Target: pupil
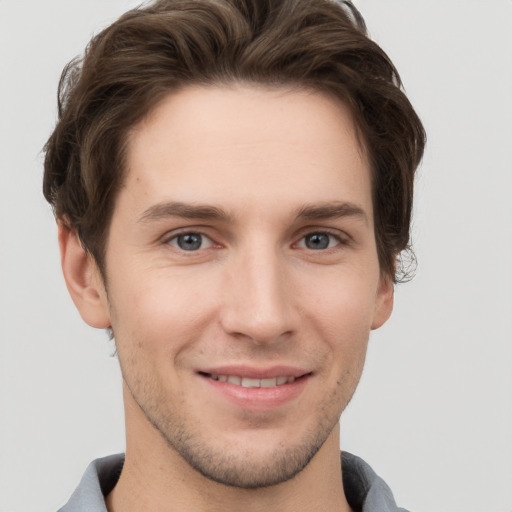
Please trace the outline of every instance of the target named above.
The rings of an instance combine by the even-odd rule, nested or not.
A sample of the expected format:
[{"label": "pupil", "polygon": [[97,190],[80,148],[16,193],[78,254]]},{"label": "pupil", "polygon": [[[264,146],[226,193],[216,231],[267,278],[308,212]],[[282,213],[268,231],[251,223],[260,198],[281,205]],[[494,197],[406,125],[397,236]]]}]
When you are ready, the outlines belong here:
[{"label": "pupil", "polygon": [[329,244],[329,235],[323,234],[314,234],[306,237],[306,245],[309,249],[318,250],[324,249],[328,248]]},{"label": "pupil", "polygon": [[192,250],[196,250],[200,248],[202,243],[201,236],[202,235],[191,233],[190,234],[180,235],[177,240],[178,245],[181,249],[190,251]]}]

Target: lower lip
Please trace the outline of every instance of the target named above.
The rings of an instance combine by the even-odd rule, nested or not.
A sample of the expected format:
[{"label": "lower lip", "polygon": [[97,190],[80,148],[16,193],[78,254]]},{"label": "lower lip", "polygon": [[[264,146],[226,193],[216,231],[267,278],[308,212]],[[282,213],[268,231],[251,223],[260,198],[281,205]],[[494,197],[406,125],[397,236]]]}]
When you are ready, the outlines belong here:
[{"label": "lower lip", "polygon": [[248,388],[227,382],[223,382],[204,376],[200,376],[212,389],[236,406],[242,409],[254,411],[264,411],[276,408],[285,404],[295,399],[301,394],[305,387],[311,375],[305,375],[292,382],[277,386],[267,388],[263,387]]}]

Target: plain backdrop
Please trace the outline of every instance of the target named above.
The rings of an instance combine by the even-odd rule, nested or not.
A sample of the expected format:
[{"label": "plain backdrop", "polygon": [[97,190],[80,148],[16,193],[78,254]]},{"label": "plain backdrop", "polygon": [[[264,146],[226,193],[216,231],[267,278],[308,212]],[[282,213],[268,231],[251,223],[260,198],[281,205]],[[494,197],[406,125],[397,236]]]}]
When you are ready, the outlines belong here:
[{"label": "plain backdrop", "polygon": [[[366,368],[358,391],[342,418],[342,447],[365,458],[389,482],[399,504],[418,512],[512,512],[512,1],[508,0],[359,0],[356,4],[365,17],[371,34],[397,64],[409,96],[428,129],[429,145],[418,179],[413,234],[419,265],[415,280],[397,287],[395,312],[388,324],[372,334]],[[137,2],[122,0],[0,0],[0,512],[53,511],[66,502],[91,459],[124,450],[124,432],[119,368],[106,334],[84,326],[67,294],[60,270],[54,219],[41,194],[42,159],[41,150],[56,120],[56,87],[63,65],[82,50],[91,36]]]}]

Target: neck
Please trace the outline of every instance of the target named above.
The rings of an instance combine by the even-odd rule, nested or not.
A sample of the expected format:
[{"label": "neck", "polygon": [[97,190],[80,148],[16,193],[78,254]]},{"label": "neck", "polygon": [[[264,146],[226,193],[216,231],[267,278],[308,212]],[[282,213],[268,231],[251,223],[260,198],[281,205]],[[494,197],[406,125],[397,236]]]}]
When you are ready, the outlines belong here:
[{"label": "neck", "polygon": [[134,403],[126,404],[127,422],[127,445],[125,462],[121,476],[116,486],[106,499],[108,512],[132,512],[149,509],[155,512],[204,512],[208,511],[237,512],[241,510],[249,512],[304,512],[313,510],[351,512],[343,491],[339,449],[339,429],[335,427],[324,444],[306,467],[292,479],[274,486],[252,489],[244,489],[217,483],[203,476],[190,466],[177,452],[170,448],[164,439],[147,421]]}]

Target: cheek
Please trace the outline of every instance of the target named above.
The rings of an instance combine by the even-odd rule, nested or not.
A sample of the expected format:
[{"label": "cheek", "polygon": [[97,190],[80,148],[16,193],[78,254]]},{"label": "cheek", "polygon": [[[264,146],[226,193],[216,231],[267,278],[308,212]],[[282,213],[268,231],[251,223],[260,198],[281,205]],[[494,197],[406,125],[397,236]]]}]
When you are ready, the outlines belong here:
[{"label": "cheek", "polygon": [[314,294],[308,293],[309,311],[312,321],[321,324],[330,338],[343,334],[347,339],[356,338],[358,333],[369,333],[373,319],[375,308],[377,290],[375,280],[361,278],[356,271],[333,274],[325,279],[322,286],[317,286]]},{"label": "cheek", "polygon": [[340,275],[334,276],[323,288],[322,292],[310,297],[309,309],[304,308],[304,315],[308,322],[324,341],[327,356],[333,362],[325,367],[330,368],[330,378],[339,380],[341,376],[345,385],[348,378],[354,386],[359,378],[364,363],[370,330],[374,315],[376,291],[374,284],[357,278],[355,271],[349,277]]},{"label": "cheek", "polygon": [[148,354],[172,356],[196,339],[213,314],[213,309],[207,299],[209,294],[202,293],[200,284],[189,278],[168,275],[164,272],[141,272],[137,275],[144,275],[144,279],[120,279],[113,283],[111,296],[115,299],[111,302],[113,330],[118,344],[131,351],[143,350]]}]

